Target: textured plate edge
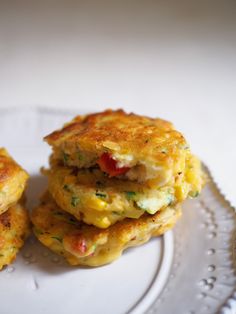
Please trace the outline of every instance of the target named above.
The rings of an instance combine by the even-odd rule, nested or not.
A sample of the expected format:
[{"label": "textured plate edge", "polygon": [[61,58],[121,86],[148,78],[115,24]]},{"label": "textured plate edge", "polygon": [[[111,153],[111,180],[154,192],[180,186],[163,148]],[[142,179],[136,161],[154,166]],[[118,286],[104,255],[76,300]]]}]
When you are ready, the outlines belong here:
[{"label": "textured plate edge", "polygon": [[[236,207],[231,204],[231,203],[222,190],[218,183],[217,184],[212,174],[210,167],[209,167],[204,163],[203,162],[203,167],[205,172],[206,172],[213,184],[217,192],[219,197],[226,203],[229,208],[231,208],[234,213],[234,214],[236,214]],[[221,314],[236,314],[236,289],[235,289],[232,295],[226,300],[225,301],[223,306],[219,309],[218,313]],[[236,232],[236,228],[234,231],[234,235]],[[236,215],[234,218],[236,221]],[[235,255],[233,251],[233,256]]]}]

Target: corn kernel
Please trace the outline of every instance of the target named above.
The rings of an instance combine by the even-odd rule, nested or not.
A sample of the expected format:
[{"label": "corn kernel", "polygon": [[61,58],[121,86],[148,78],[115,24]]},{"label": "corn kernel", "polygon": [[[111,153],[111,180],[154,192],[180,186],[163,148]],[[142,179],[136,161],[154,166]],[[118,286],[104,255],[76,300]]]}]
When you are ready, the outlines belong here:
[{"label": "corn kernel", "polygon": [[181,184],[180,186],[176,186],[175,189],[175,195],[178,201],[182,201],[186,198],[189,191],[189,185],[186,183]]},{"label": "corn kernel", "polygon": [[99,220],[99,226],[102,228],[106,228],[110,226],[110,222],[108,218],[106,217],[105,217]]},{"label": "corn kernel", "polygon": [[86,203],[87,206],[94,209],[99,210],[105,210],[103,209],[107,206],[107,202],[104,201],[96,197],[93,197],[89,199]]}]

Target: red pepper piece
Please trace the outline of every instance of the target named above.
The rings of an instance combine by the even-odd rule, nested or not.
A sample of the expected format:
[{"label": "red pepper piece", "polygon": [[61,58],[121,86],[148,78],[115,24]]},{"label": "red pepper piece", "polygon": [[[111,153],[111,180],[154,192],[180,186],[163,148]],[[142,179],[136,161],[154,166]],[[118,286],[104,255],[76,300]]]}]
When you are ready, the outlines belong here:
[{"label": "red pepper piece", "polygon": [[72,246],[73,250],[78,252],[82,254],[83,254],[87,251],[87,247],[85,239],[77,238],[76,237],[73,239]]},{"label": "red pepper piece", "polygon": [[111,157],[112,156],[108,153],[103,153],[100,158],[99,157],[98,163],[102,171],[103,171],[109,174],[110,177],[112,177],[120,175],[125,173],[131,168],[127,167],[118,167],[117,165],[117,161]]}]

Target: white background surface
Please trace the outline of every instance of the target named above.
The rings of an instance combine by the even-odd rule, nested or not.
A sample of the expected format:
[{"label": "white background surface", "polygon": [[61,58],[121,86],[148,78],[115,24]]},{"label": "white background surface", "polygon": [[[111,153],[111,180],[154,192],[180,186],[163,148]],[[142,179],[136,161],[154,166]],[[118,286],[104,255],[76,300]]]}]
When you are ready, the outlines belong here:
[{"label": "white background surface", "polygon": [[71,1],[24,1],[0,1],[0,108],[39,106],[58,108],[65,110],[73,109],[78,113],[110,107],[115,108],[120,107],[140,113],[170,119],[185,134],[191,145],[193,151],[201,157],[211,169],[218,183],[230,200],[236,204],[235,182],[236,170],[235,164],[236,156],[236,1]]}]

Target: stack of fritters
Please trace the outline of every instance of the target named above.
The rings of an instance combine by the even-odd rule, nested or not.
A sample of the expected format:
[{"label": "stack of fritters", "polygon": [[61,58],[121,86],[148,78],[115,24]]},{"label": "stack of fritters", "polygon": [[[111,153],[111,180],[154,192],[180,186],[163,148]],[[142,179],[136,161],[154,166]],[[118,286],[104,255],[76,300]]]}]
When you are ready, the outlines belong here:
[{"label": "stack of fritters", "polygon": [[29,220],[27,212],[24,206],[23,192],[24,192],[28,178],[28,174],[13,160],[4,148],[0,148],[0,270],[5,265],[10,264],[15,258],[17,253],[24,243],[25,238],[29,233]]},{"label": "stack of fritters", "polygon": [[104,112],[83,116],[78,116],[60,130],[56,131],[44,138],[53,148],[53,152],[50,158],[50,170],[44,170],[49,182],[48,191],[44,196],[41,205],[33,211],[32,218],[35,233],[39,240],[54,251],[64,256],[72,265],[83,265],[96,266],[108,263],[120,256],[125,248],[138,245],[148,241],[150,237],[160,235],[174,226],[181,213],[180,205],[188,196],[196,197],[201,190],[203,183],[203,176],[200,161],[191,154],[189,147],[181,133],[175,130],[172,124],[160,119],[153,119],[133,114],[127,114],[121,110],[114,111],[108,110]]}]

